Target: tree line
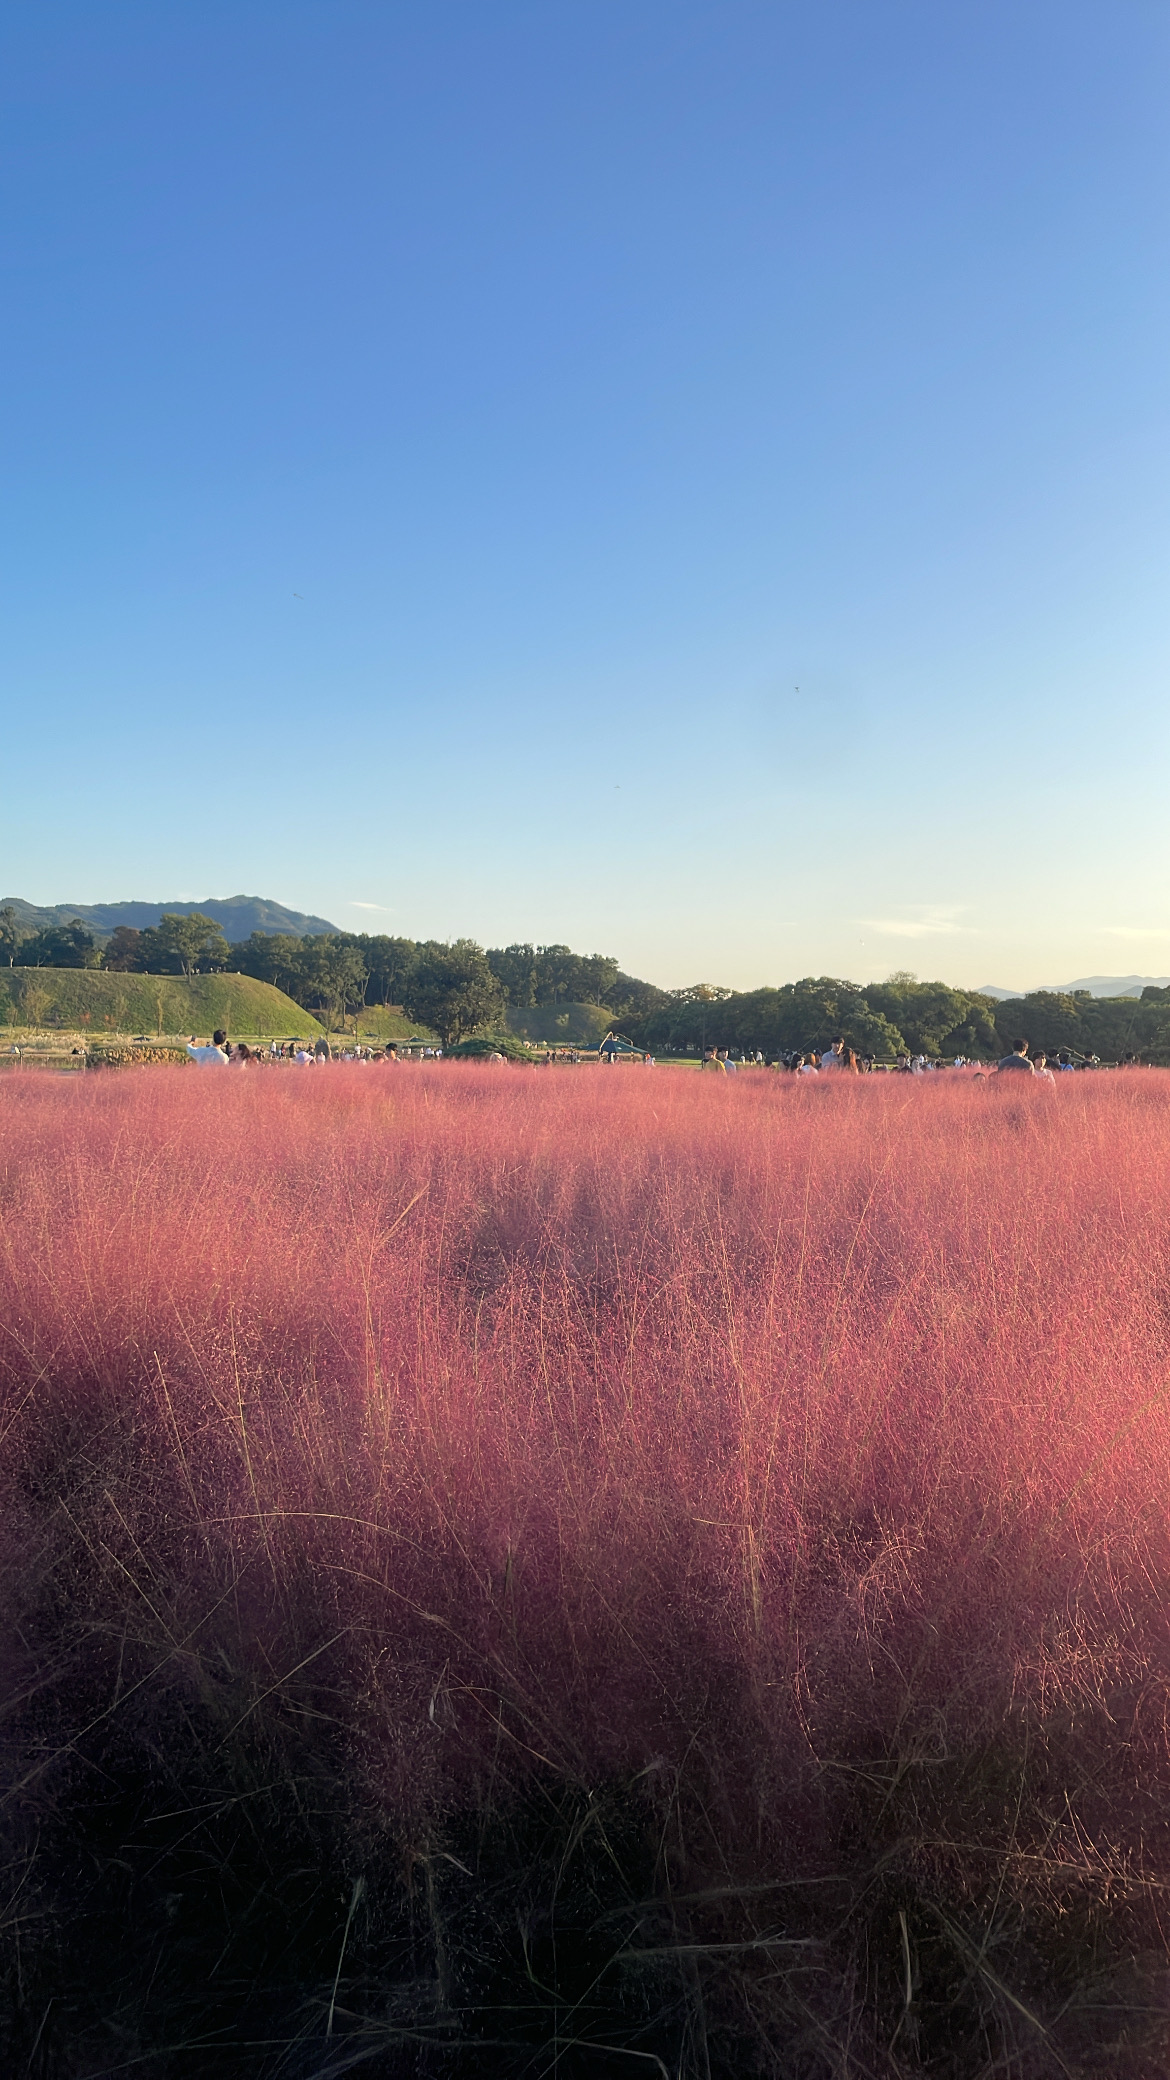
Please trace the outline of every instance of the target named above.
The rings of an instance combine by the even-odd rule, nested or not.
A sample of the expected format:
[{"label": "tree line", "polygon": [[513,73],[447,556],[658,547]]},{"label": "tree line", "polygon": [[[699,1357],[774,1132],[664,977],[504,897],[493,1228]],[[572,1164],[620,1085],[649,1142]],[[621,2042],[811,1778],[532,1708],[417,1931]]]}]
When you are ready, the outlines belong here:
[{"label": "tree line", "polygon": [[506,1022],[508,1010],[572,1002],[602,1005],[613,1018],[638,1017],[668,999],[665,992],[623,973],[612,955],[577,955],[566,945],[535,946],[523,943],[485,950],[468,937],[446,942],[347,932],[303,936],[255,931],[244,942],[228,943],[220,924],[199,913],[165,913],[157,925],[140,930],[121,925],[102,943],[83,919],[75,919],[22,935],[11,905],[0,909],[0,954],[10,965],[183,975],[231,970],[274,985],[302,1007],[337,1022],[369,1005],[394,1005],[449,1044]]},{"label": "tree line", "polygon": [[360,933],[306,935],[254,932],[245,942],[229,943],[220,925],[200,914],[165,913],[156,926],[140,930],[120,925],[103,944],[81,918],[22,935],[11,906],[0,907],[0,957],[10,965],[187,975],[232,970],[274,985],[303,1007],[336,1023],[370,1005],[394,1005],[450,1045],[470,1035],[504,1028],[508,1011],[560,1004],[595,1004],[637,1046],[659,1052],[692,1053],[712,1045],[775,1058],[791,1050],[825,1046],[839,1032],[858,1054],[995,1057],[1025,1034],[1035,1048],[1115,1061],[1130,1053],[1170,1064],[1170,989],[1146,987],[1139,1000],[1094,998],[1089,992],[1036,992],[1004,1002],[901,971],[866,986],[827,976],[737,993],[705,982],[669,992],[624,972],[613,955],[575,953],[567,946],[520,943],[485,949],[467,937],[445,942]]}]

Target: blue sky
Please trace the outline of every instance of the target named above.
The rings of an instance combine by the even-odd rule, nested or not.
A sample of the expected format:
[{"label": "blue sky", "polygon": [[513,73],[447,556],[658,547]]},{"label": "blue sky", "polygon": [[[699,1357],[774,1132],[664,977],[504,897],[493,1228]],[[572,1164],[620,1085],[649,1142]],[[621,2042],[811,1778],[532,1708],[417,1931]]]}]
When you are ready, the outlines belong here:
[{"label": "blue sky", "polygon": [[0,884],[40,902],[265,893],[360,929],[573,943],[667,984],[917,972],[1015,985],[1091,972],[1170,972],[1167,787],[1170,12],[1145,0],[833,0],[833,5],[645,0],[78,4],[63,0],[0,20],[0,260],[4,275],[0,657],[7,776]]}]

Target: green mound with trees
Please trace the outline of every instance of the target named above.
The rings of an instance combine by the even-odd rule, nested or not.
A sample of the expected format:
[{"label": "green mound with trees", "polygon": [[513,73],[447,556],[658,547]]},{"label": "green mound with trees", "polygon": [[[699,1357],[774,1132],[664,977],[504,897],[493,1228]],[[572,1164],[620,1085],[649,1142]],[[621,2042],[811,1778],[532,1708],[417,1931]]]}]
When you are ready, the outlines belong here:
[{"label": "green mound with trees", "polygon": [[231,1035],[255,1037],[317,1036],[323,1029],[316,1018],[275,987],[243,975],[223,974],[184,976],[106,972],[77,968],[13,968],[0,971],[0,1018],[9,1026],[92,1033],[206,1034],[221,1027]]},{"label": "green mound with trees", "polygon": [[507,1019],[508,1032],[518,1037],[547,1045],[595,1048],[613,1022],[613,1015],[608,1008],[588,1003],[554,1003],[544,1005],[509,1009]]}]

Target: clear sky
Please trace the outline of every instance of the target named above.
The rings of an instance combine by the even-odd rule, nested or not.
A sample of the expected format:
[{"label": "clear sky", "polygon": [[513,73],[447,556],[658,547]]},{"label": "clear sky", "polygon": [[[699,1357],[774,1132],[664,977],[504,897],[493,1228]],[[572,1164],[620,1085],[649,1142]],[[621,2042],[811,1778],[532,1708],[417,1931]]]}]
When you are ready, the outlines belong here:
[{"label": "clear sky", "polygon": [[56,0],[0,17],[3,808],[0,885],[39,902],[265,893],[353,928],[572,943],[668,985],[916,972],[1010,987],[1091,972],[1169,972],[1170,439],[1170,11],[1163,0],[490,0]]}]

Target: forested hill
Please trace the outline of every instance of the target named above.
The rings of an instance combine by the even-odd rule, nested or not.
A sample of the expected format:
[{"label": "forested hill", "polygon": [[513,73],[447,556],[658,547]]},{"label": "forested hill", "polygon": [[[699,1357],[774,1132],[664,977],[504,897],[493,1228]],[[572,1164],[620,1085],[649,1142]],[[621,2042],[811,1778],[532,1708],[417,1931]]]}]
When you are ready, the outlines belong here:
[{"label": "forested hill", "polygon": [[163,915],[205,915],[220,925],[227,941],[236,945],[255,933],[332,934],[339,928],[321,917],[293,910],[278,902],[256,896],[239,895],[231,898],[163,902],[129,901],[101,904],[76,903],[39,906],[13,895],[0,899],[0,905],[10,905],[26,934],[81,918],[97,935],[111,934],[121,926],[141,931],[158,925]]}]

